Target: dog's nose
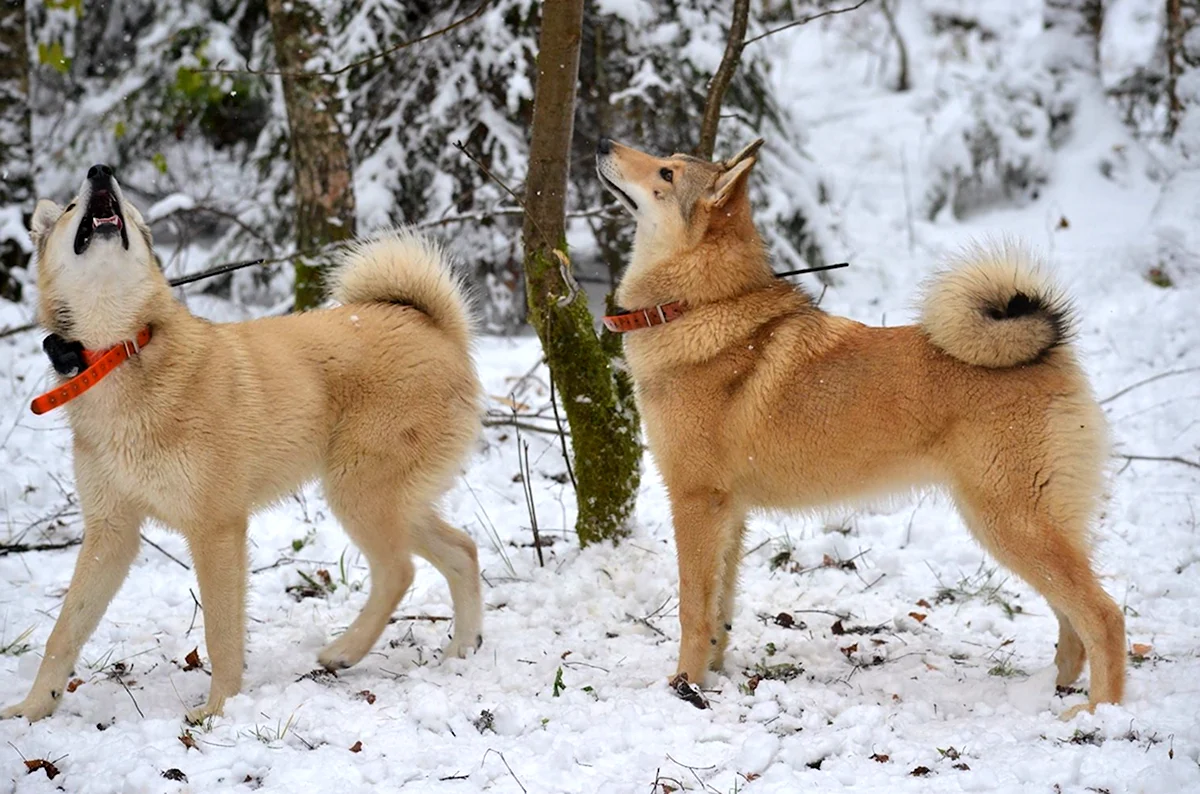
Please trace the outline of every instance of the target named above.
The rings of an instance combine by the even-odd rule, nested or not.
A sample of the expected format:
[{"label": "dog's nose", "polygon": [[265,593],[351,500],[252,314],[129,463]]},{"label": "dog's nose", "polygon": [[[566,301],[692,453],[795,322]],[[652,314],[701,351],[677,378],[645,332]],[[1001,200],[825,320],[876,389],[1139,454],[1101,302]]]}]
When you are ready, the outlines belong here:
[{"label": "dog's nose", "polygon": [[106,181],[112,178],[114,173],[112,168],[105,164],[95,164],[87,171],[87,179],[94,182],[99,181]]},{"label": "dog's nose", "polygon": [[612,140],[607,137],[602,137],[598,140],[597,147],[597,153],[601,155],[606,155],[612,152]]}]

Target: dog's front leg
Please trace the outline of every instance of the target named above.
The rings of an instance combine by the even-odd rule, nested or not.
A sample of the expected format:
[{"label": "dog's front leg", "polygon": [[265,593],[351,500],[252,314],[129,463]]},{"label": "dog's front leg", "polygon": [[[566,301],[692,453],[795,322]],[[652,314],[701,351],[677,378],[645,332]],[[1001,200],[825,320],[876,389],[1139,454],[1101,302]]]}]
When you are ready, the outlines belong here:
[{"label": "dog's front leg", "polygon": [[729,495],[716,490],[686,492],[671,500],[679,569],[681,641],[677,675],[685,673],[692,684],[700,685],[719,644],[719,602],[722,586],[726,552],[731,542],[729,535],[735,531]]},{"label": "dog's front leg", "polygon": [[85,525],[83,541],[66,597],[50,637],[32,689],[24,700],[0,713],[0,718],[23,716],[32,722],[50,715],[59,704],[65,685],[83,646],[94,631],[109,604],[126,577],[139,548],[139,531],[144,515],[118,498],[99,490],[89,494],[85,477],[79,483]]},{"label": "dog's front leg", "polygon": [[191,711],[186,717],[190,722],[198,723],[210,716],[221,715],[226,700],[240,692],[243,677],[245,626],[245,598],[247,578],[247,551],[246,546],[247,518],[220,523],[186,534],[196,569],[205,623],[205,638],[212,669],[212,675],[208,700],[204,706]]}]

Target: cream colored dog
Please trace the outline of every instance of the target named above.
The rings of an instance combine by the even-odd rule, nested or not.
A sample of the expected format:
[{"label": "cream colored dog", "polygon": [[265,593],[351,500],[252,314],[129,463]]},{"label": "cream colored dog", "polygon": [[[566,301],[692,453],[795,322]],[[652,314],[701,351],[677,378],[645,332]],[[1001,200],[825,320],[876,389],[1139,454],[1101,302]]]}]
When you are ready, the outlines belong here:
[{"label": "cream colored dog", "polygon": [[428,559],[447,579],[454,604],[454,633],[446,655],[463,656],[481,641],[480,583],[475,543],[440,518],[434,505],[461,469],[478,432],[481,389],[469,354],[471,329],[464,299],[437,246],[403,231],[357,245],[332,277],[337,308],[240,323],[214,324],[194,316],[175,299],[152,254],[149,230],[106,166],[95,166],[75,200],[64,209],[43,199],[33,215],[42,326],[95,351],[117,346],[149,327],[151,341],[65,407],[74,437],[74,465],[86,531],[74,574],[31,692],[2,715],[41,719],[55,710],[77,657],[127,574],[139,548],[139,529],[148,518],[180,531],[187,540],[198,576],[212,676],[207,704],[188,715],[192,720],[217,713],[242,686],[247,574],[247,523],[251,514],[317,477],[323,481],[329,505],[369,562],[372,586],[364,609],[349,628],[320,652],[319,662],[332,670],[356,664],[376,642],[414,577],[413,552]]},{"label": "cream colored dog", "polygon": [[1126,657],[1123,613],[1102,588],[1089,562],[1089,530],[1097,515],[1108,451],[1106,423],[1068,341],[1068,305],[1019,246],[973,249],[929,287],[918,326],[876,328],[824,313],[803,290],[775,279],[751,215],[747,186],[756,146],[719,165],[683,155],[660,158],[605,140],[597,155],[600,178],[637,220],[632,261],[618,286],[617,301],[631,311],[608,322],[626,333],[625,349],[650,445],[670,495],[679,563],[681,639],[678,671],[697,685],[710,667],[720,668],[728,637],[746,516],[753,509],[804,509],[937,483],[951,493],[969,528],[988,550],[1046,597],[1058,618],[1058,685],[1075,682],[1087,660],[1091,668],[1090,707],[1122,701]]}]

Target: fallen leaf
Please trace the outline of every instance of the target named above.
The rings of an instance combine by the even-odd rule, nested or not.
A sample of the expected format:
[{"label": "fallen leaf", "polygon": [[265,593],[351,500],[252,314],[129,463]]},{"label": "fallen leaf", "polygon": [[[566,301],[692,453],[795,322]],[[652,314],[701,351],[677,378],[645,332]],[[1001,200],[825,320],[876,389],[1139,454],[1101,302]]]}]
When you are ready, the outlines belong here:
[{"label": "fallen leaf", "polygon": [[841,619],[837,619],[831,627],[831,633],[838,636],[846,634],[846,632]]},{"label": "fallen leaf", "polygon": [[190,671],[203,668],[203,663],[198,653],[198,647],[187,654],[184,659],[185,665],[183,668],[184,671]]},{"label": "fallen leaf", "polygon": [[82,679],[78,678],[74,678],[69,681],[66,687],[66,691],[69,693],[74,693],[79,687],[85,683]]},{"label": "fallen leaf", "polygon": [[952,765],[954,769],[965,771],[969,771],[970,769],[969,765],[965,763],[959,763]]},{"label": "fallen leaf", "polygon": [[757,773],[744,773],[743,776],[747,782],[752,782],[758,779],[762,776]]},{"label": "fallen leaf", "polygon": [[875,761],[879,763],[887,763],[891,757],[886,754],[873,754],[870,758]]},{"label": "fallen leaf", "polygon": [[1067,229],[1070,225],[1067,218],[1064,216],[1060,216],[1057,228],[1062,229]]},{"label": "fallen leaf", "polygon": [[840,648],[841,652],[848,658],[858,651],[858,643],[851,644],[853,645]]},{"label": "fallen leaf", "polygon": [[56,766],[52,762],[41,759],[34,759],[24,761],[27,768],[27,774],[31,774],[39,769],[44,771],[49,779],[53,780],[60,772]]},{"label": "fallen leaf", "polygon": [[920,613],[914,611],[907,614],[915,620],[920,623],[924,622],[927,616],[926,614]]},{"label": "fallen leaf", "polygon": [[184,745],[186,749],[196,749],[197,745],[193,735],[190,731],[186,730],[177,738]]},{"label": "fallen leaf", "polygon": [[358,697],[366,701],[369,705],[373,705],[376,701],[376,697],[371,691],[367,690],[363,690],[358,692]]},{"label": "fallen leaf", "polygon": [[910,772],[910,776],[927,776],[931,774],[931,770],[927,767],[923,766],[918,766]]},{"label": "fallen leaf", "polygon": [[784,612],[780,612],[774,619],[777,625],[784,628],[790,628],[795,625],[795,621],[791,614]]},{"label": "fallen leaf", "polygon": [[349,748],[349,751],[353,753],[358,753],[362,751],[362,741],[356,741],[354,745]]},{"label": "fallen leaf", "polygon": [[917,601],[915,605],[926,609],[931,609],[931,606],[927,600],[923,599]]},{"label": "fallen leaf", "polygon": [[176,781],[187,782],[187,777],[182,771],[176,768],[172,768],[166,770],[161,773],[162,777],[169,780]]},{"label": "fallen leaf", "polygon": [[1153,651],[1153,647],[1148,644],[1134,643],[1132,646],[1132,653],[1137,656],[1148,657]]}]

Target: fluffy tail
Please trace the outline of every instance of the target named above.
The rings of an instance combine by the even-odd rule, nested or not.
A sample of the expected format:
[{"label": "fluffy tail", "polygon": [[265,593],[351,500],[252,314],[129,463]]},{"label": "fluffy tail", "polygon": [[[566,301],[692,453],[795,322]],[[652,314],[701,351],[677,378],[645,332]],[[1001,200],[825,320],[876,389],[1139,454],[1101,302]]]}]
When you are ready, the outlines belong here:
[{"label": "fluffy tail", "polygon": [[1071,306],[1065,295],[1041,272],[1038,258],[1026,247],[1007,241],[997,244],[975,245],[959,254],[946,272],[937,276],[928,286],[923,301],[920,324],[935,345],[953,357],[972,365],[997,368],[1033,362],[1050,350],[1068,343],[1071,335]]},{"label": "fluffy tail", "polygon": [[332,297],[343,303],[385,302],[413,306],[428,315],[437,326],[465,348],[469,344],[472,332],[472,323],[463,286],[453,273],[447,256],[436,242],[407,230],[399,229],[356,243],[343,256],[340,264],[332,275]]}]

